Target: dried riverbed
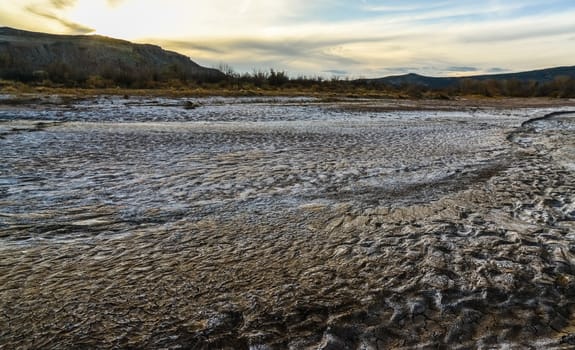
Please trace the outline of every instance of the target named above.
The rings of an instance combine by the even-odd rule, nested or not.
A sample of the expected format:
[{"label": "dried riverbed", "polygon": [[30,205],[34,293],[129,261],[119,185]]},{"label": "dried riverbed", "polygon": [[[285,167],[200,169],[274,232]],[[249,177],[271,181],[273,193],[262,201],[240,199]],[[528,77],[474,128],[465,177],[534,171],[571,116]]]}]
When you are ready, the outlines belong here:
[{"label": "dried riverbed", "polygon": [[345,101],[332,104],[305,98],[206,98],[187,101],[174,99],[106,97],[69,101],[46,96],[28,103],[0,106],[0,348],[253,348],[387,349],[392,348],[570,348],[575,346],[575,225],[574,182],[575,158],[575,114],[559,114],[547,119],[527,121],[553,112],[573,110],[570,106],[495,107],[482,105],[471,107],[464,101],[400,107],[401,101]]}]

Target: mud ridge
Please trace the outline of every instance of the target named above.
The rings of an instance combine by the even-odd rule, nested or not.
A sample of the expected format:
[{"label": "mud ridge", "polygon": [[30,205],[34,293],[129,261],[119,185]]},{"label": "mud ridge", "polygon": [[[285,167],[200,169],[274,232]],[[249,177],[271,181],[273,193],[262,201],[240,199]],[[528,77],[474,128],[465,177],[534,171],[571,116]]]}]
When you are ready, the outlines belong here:
[{"label": "mud ridge", "polygon": [[575,111],[556,111],[547,114],[543,116],[529,119],[530,120],[524,121],[521,125],[521,127],[525,127],[535,122],[544,120],[558,116],[569,114],[575,114]]}]

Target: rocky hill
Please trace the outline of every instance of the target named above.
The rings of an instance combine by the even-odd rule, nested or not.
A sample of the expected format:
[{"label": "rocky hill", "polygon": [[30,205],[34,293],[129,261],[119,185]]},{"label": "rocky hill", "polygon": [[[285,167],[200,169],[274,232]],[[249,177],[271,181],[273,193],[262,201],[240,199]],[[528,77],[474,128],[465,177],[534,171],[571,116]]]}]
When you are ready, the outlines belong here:
[{"label": "rocky hill", "polygon": [[48,79],[55,82],[81,82],[90,79],[107,79],[125,85],[148,81],[163,81],[172,79],[208,81],[218,80],[225,76],[219,70],[202,67],[186,56],[173,52],[164,50],[159,46],[144,44],[137,44],[126,41],[95,35],[57,35],[25,31],[11,28],[3,27],[0,31],[0,78],[28,81]]},{"label": "rocky hill", "polygon": [[565,66],[524,72],[486,75],[480,75],[464,77],[430,77],[411,73],[409,74],[373,79],[366,79],[365,81],[371,83],[379,83],[397,87],[409,85],[415,85],[433,89],[441,89],[456,86],[466,80],[485,81],[489,80],[502,81],[515,80],[521,82],[535,82],[541,84],[548,83],[560,77],[575,78],[575,66]]}]

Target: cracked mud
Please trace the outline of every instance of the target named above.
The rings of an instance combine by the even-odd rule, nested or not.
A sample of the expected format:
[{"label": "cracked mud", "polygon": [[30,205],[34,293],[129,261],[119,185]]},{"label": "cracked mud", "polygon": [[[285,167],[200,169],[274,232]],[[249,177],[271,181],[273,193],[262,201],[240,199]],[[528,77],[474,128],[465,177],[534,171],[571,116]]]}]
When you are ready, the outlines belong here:
[{"label": "cracked mud", "polygon": [[488,107],[467,108],[466,103],[405,111],[378,101],[328,103],[306,98],[259,99],[207,98],[194,100],[195,109],[186,108],[186,101],[168,99],[104,97],[63,103],[54,102],[0,107],[0,348],[70,348],[309,349],[544,348],[567,349],[575,346],[575,178],[575,115],[572,106]]}]

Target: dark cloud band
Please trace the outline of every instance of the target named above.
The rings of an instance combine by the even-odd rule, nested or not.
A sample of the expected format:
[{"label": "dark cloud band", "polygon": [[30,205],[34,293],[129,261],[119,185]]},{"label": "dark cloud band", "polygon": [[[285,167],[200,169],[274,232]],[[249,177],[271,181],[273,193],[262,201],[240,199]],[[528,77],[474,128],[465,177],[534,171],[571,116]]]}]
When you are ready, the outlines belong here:
[{"label": "dark cloud band", "polygon": [[[25,9],[29,12],[33,14],[56,22],[68,29],[69,34],[86,34],[91,33],[95,31],[93,28],[77,23],[67,20],[53,13],[43,10],[41,10],[34,6],[30,6]],[[75,1],[53,0],[52,3],[62,3],[66,2],[70,3]]]}]

